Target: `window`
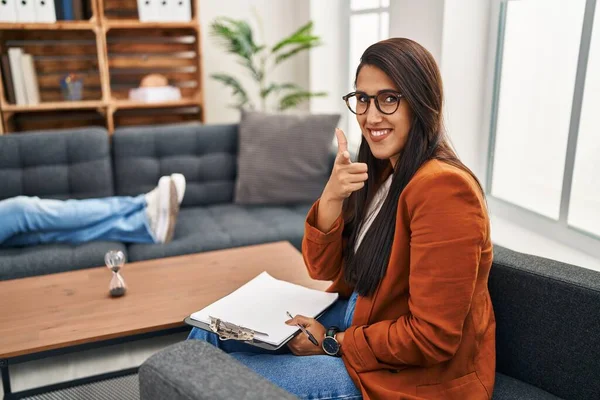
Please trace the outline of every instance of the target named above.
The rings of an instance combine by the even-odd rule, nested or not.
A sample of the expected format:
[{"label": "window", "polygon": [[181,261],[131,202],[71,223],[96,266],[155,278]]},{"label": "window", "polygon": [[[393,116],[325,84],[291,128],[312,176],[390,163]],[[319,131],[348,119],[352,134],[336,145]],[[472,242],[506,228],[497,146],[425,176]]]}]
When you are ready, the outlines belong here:
[{"label": "window", "polygon": [[[599,248],[600,230],[600,114],[600,13],[595,0],[497,0],[499,4],[499,25],[495,58],[494,94],[491,127],[490,154],[488,166],[487,189],[493,213],[495,207],[501,207],[518,220],[533,229],[589,252],[590,244]],[[581,242],[581,234],[588,237]]]},{"label": "window", "polygon": [[[389,37],[389,0],[350,0],[349,33],[349,61],[348,92],[352,91],[354,87],[355,74],[362,54],[368,46]],[[361,136],[360,128],[357,124],[354,115],[350,115],[347,134],[351,148],[357,149],[360,142]]]},{"label": "window", "polygon": [[573,175],[573,181],[571,190],[568,217],[568,225],[600,237],[600,5],[597,1],[595,12],[594,23],[595,27],[592,32],[581,110],[581,114],[577,139],[577,144]]}]

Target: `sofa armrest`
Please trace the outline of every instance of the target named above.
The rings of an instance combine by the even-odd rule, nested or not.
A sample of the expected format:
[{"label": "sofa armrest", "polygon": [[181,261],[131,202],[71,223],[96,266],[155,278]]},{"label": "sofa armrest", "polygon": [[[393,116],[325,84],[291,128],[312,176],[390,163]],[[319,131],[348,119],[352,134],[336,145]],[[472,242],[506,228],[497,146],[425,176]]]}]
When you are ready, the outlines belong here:
[{"label": "sofa armrest", "polygon": [[228,400],[232,399],[255,400],[284,400],[297,398],[268,381],[222,351],[204,341],[194,340],[188,340],[171,346],[157,353],[144,362],[139,370],[140,395],[142,400],[160,400],[164,399],[177,400]]}]

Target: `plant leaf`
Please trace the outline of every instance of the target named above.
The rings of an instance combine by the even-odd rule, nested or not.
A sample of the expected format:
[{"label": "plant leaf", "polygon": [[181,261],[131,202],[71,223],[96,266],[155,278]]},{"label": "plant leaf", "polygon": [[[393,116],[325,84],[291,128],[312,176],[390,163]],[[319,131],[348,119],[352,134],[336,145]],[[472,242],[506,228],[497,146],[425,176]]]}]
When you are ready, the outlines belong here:
[{"label": "plant leaf", "polygon": [[313,26],[313,22],[309,20],[309,22],[301,27],[296,31],[286,38],[283,39],[272,48],[271,52],[276,52],[282,48],[290,44],[297,43],[300,41],[307,40],[303,38],[311,37],[315,37],[311,35]]},{"label": "plant leaf", "polygon": [[218,17],[211,25],[211,35],[220,39],[222,44],[226,47],[228,51],[238,55],[243,58],[249,59],[256,53],[261,50],[265,46],[259,46],[254,42],[253,37],[252,30],[248,23],[242,20],[236,20],[226,17]]},{"label": "plant leaf", "polygon": [[279,103],[279,110],[283,111],[290,108],[297,107],[301,103],[313,97],[320,97],[328,95],[326,92],[315,92],[301,91],[297,91],[283,97]]},{"label": "plant leaf", "polygon": [[276,93],[282,90],[287,90],[291,89],[299,91],[303,89],[299,86],[295,84],[291,83],[286,83],[282,84],[272,83],[266,88],[261,91],[261,97],[264,98],[268,96],[272,92]]},{"label": "plant leaf", "polygon": [[241,60],[240,59],[239,64],[247,68],[250,72],[252,77],[258,81],[260,81],[262,78],[264,74],[259,70],[255,67],[253,62],[249,60]]},{"label": "plant leaf", "polygon": [[248,95],[240,83],[233,77],[229,75],[225,74],[212,74],[211,77],[216,80],[231,88],[233,96],[238,98],[238,103],[233,107],[240,108],[249,103]]},{"label": "plant leaf", "polygon": [[263,75],[260,69],[255,66],[254,61],[254,56],[264,49],[264,45],[259,46],[254,42],[252,30],[249,24],[242,20],[237,20],[226,17],[218,17],[211,25],[211,35],[219,40],[221,45],[225,47],[227,51],[241,58],[240,64],[248,68],[252,76],[257,80],[261,80]]},{"label": "plant leaf", "polygon": [[275,60],[275,65],[276,65],[284,61],[294,55],[300,52],[320,45],[322,43],[318,41],[314,42],[310,42],[302,44],[296,47],[290,51],[289,52],[277,55],[276,59]]}]

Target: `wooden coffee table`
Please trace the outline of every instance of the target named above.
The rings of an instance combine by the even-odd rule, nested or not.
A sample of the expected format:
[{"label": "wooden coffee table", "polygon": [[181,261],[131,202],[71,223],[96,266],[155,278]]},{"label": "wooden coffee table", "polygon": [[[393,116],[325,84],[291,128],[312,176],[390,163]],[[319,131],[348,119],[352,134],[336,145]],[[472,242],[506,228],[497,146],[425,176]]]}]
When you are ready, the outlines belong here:
[{"label": "wooden coffee table", "polygon": [[313,280],[309,277],[301,255],[288,241],[268,244],[237,248],[125,264],[122,273],[128,287],[126,295],[119,298],[109,298],[108,289],[111,273],[106,267],[102,267],[0,282],[0,359],[5,395],[11,395],[9,365],[44,357],[183,331],[190,328],[183,325],[184,318],[233,291],[263,271],[269,272],[273,277],[323,291],[330,283]]}]

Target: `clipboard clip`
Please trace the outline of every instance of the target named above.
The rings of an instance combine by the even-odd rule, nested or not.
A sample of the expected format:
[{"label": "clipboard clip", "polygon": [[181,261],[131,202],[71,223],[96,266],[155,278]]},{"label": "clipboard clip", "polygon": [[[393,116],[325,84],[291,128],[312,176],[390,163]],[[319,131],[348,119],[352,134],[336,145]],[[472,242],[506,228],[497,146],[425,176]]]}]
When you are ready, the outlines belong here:
[{"label": "clipboard clip", "polygon": [[221,340],[232,340],[230,339],[241,341],[253,341],[256,335],[268,336],[268,334],[260,332],[231,323],[227,322],[215,317],[209,316],[210,322],[209,326],[210,330],[218,335]]}]

